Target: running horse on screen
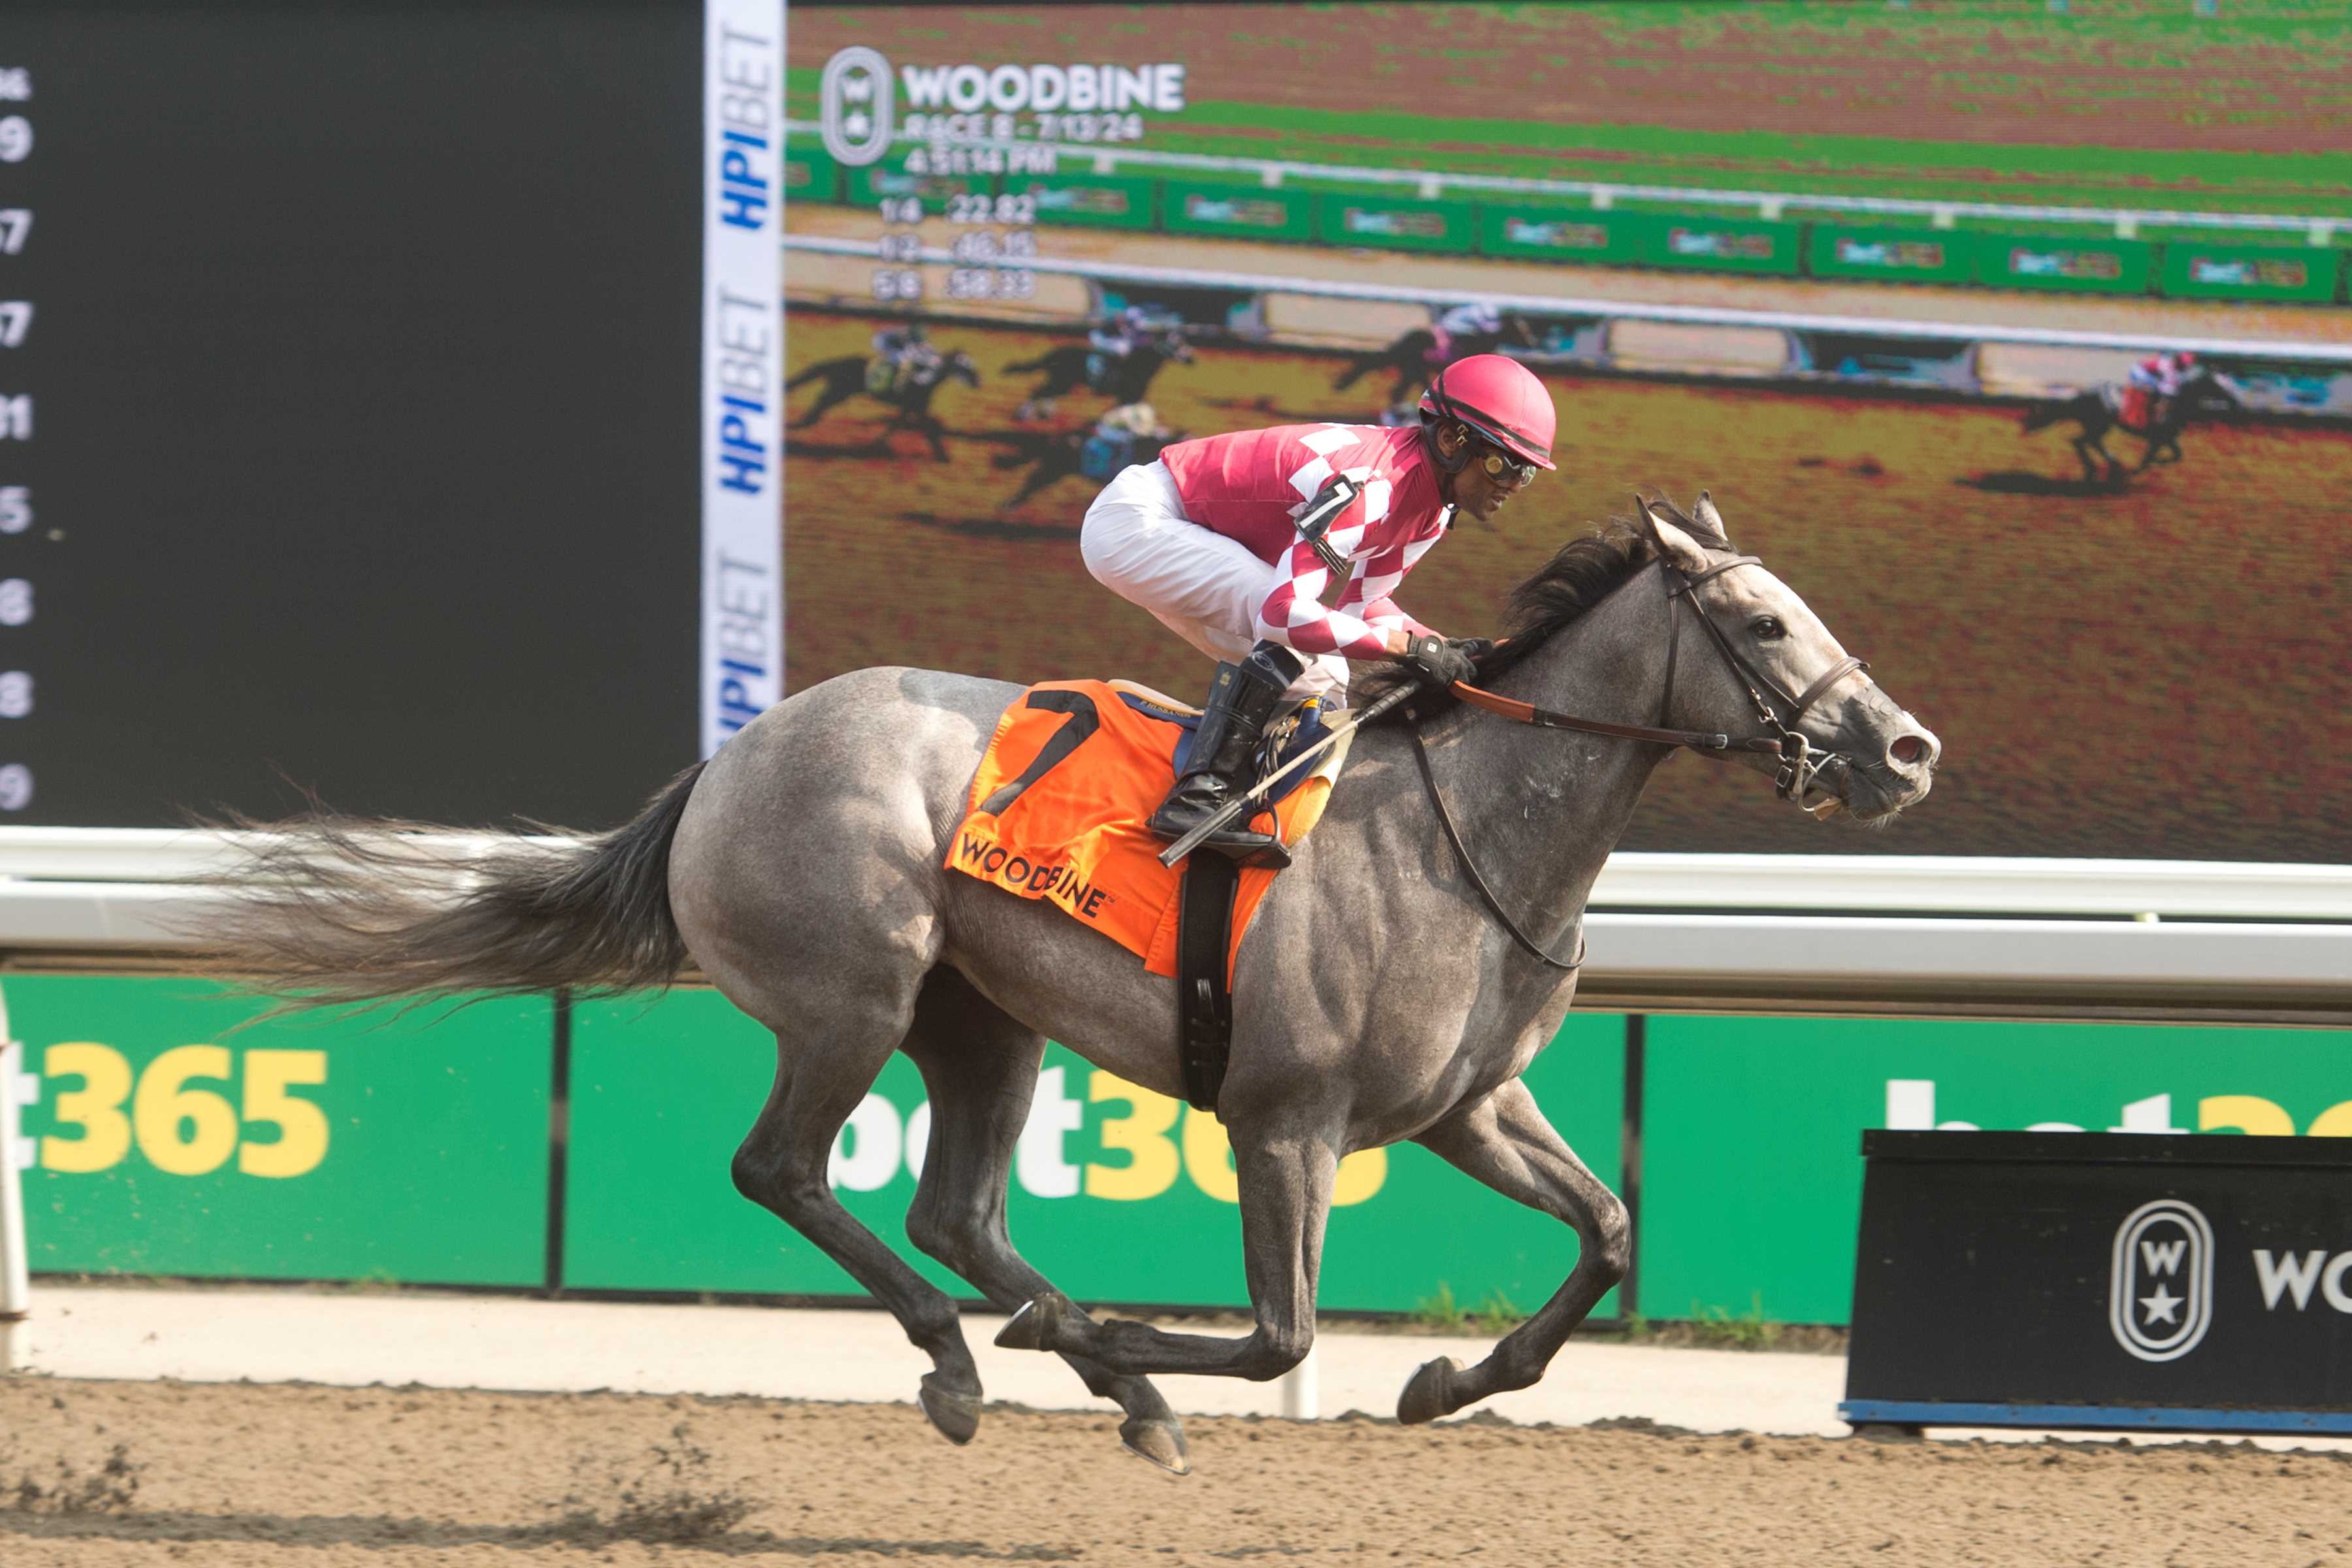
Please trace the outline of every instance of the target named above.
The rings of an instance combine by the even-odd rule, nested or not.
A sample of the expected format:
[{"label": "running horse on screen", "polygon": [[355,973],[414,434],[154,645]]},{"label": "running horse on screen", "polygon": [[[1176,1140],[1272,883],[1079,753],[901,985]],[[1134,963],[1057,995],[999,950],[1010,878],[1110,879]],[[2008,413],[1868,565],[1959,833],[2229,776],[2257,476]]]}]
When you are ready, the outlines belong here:
[{"label": "running horse on screen", "polygon": [[1533,1382],[1628,1264],[1628,1211],[1552,1129],[1519,1076],[1558,1032],[1575,992],[1583,904],[1656,767],[1683,748],[1746,764],[1809,812],[1882,824],[1928,794],[1939,746],[1778,576],[1733,548],[1720,513],[1703,495],[1687,513],[1662,499],[1562,548],[1510,593],[1502,644],[1480,661],[1476,685],[1428,689],[1360,732],[1314,828],[1264,891],[1233,962],[1231,1063],[1215,1102],[1235,1158],[1253,1330],[1231,1338],[1091,1315],[1024,1261],[1006,1231],[1006,1187],[1047,1039],[1150,1090],[1180,1095],[1175,983],[1047,898],[1025,898],[949,865],[979,772],[1022,687],[936,670],[878,667],[836,678],[784,700],[658,793],[635,821],[570,847],[517,837],[451,879],[446,850],[359,819],[286,823],[254,853],[209,962],[306,1003],[667,984],[690,964],[776,1038],[774,1084],[731,1165],[736,1186],[823,1249],[892,1311],[929,1362],[918,1399],[937,1429],[959,1444],[976,1435],[983,1391],[953,1302],[844,1208],[826,1181],[834,1138],[895,1052],[910,1056],[927,1083],[933,1121],[907,1234],[1013,1318],[999,1342],[1060,1354],[1091,1390],[1120,1405],[1124,1443],[1172,1471],[1188,1468],[1183,1433],[1153,1373],[1277,1378],[1308,1352],[1325,1224],[1339,1162],[1354,1152],[1410,1140],[1567,1227],[1575,1260],[1554,1296],[1472,1366],[1433,1359],[1401,1391],[1399,1418],[1422,1423]]}]

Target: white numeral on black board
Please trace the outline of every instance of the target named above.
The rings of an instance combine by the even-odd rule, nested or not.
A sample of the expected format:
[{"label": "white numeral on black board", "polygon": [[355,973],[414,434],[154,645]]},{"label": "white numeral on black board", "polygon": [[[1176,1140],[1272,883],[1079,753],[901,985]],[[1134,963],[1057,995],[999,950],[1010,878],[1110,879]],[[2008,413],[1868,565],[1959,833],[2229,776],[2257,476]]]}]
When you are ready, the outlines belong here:
[{"label": "white numeral on black board", "polygon": [[[35,522],[34,495],[23,471],[5,472],[22,460],[16,455],[36,435],[36,393],[19,382],[0,392],[0,536],[26,536]],[[16,574],[24,563],[12,557],[0,565],[0,630],[25,626],[35,618],[35,586],[29,577]],[[35,677],[28,669],[0,667],[0,721],[26,719],[35,711]],[[32,155],[36,139],[32,121],[23,111],[0,115],[0,163],[21,164]],[[0,763],[0,813],[17,813],[32,805],[36,787],[32,768],[20,762]],[[0,299],[0,351],[19,349],[26,343],[36,315],[35,302],[25,299]],[[23,255],[33,229],[34,213],[28,205],[0,208],[0,258]],[[22,65],[0,65],[0,102],[25,104],[34,100],[33,70]],[[9,287],[6,273],[0,273],[0,288]]]}]

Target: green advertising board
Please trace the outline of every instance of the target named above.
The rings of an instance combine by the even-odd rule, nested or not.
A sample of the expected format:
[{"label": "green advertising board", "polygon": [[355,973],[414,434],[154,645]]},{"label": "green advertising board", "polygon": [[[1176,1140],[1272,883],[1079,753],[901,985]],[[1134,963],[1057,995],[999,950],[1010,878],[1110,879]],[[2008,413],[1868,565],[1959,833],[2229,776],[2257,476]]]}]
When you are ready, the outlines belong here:
[{"label": "green advertising board", "polygon": [[1038,177],[1018,177],[1008,180],[1007,191],[1030,196],[1034,202],[1034,220],[1041,224],[1148,230],[1155,225],[1158,182],[1146,176],[1056,174]]},{"label": "green advertising board", "polygon": [[2345,252],[2329,247],[2265,247],[2177,241],[2165,245],[2159,274],[2162,294],[2177,298],[2327,302],[2337,298]]},{"label": "green advertising board", "polygon": [[1807,271],[1814,277],[1900,282],[1967,284],[1974,277],[1978,237],[1949,230],[1908,230],[1817,223],[1811,226],[1806,247]]},{"label": "green advertising board", "polygon": [[1626,213],[1621,216],[1633,239],[1636,264],[1653,267],[1792,275],[1800,271],[1802,226],[1798,223],[1683,214]]},{"label": "green advertising board", "polygon": [[[584,1004],[575,1011],[564,1282],[577,1288],[829,1295],[859,1294],[856,1285],[805,1239],[735,1192],[729,1172],[732,1152],[763,1104],[774,1072],[773,1038],[713,993],[677,991],[659,1000]],[[1078,1300],[1235,1306],[1246,1303],[1231,1152],[1216,1119],[1118,1079],[1054,1046],[1016,1160],[1008,1208],[1012,1235],[1032,1264]],[[1323,1254],[1320,1304],[1333,1310],[1412,1310],[1442,1289],[1474,1310],[1498,1297],[1523,1310],[1541,1303],[1573,1268],[1577,1243],[1567,1226],[1495,1194],[1413,1145],[1357,1154],[1342,1166]],[[831,1179],[845,1207],[943,1288],[966,1300],[977,1292],[913,1250],[902,1235],[930,1115],[919,1073],[900,1057],[891,1061],[835,1146]],[[1554,1123],[1604,1182],[1619,1180],[1623,1019],[1576,1015],[1526,1077]]]},{"label": "green advertising board", "polygon": [[783,156],[782,180],[785,200],[831,202],[840,199],[841,172],[838,163],[821,148],[788,143]]},{"label": "green advertising board", "polygon": [[1987,286],[2064,291],[2144,294],[2151,286],[2155,247],[2147,242],[2119,239],[2088,239],[1987,235],[1979,237],[1975,278]]},{"label": "green advertising board", "polygon": [[1468,254],[1475,249],[1477,231],[1477,209],[1464,202],[1403,201],[1384,196],[1323,193],[1316,199],[1316,225],[1319,237],[1326,245]]},{"label": "green advertising board", "polygon": [[1312,193],[1279,187],[1167,181],[1160,189],[1160,223],[1167,232],[1230,237],[1306,241],[1315,238],[1314,203]]},{"label": "green advertising board", "polygon": [[5,981],[10,1018],[37,1086],[21,1125],[37,1152],[24,1185],[31,1265],[36,1271],[274,1279],[374,1279],[472,1285],[538,1285],[544,1276],[552,1007],[544,998],[491,1000],[452,1014],[440,1007],[394,1019],[313,1015],[251,1023],[268,1005],[194,979],[20,976]]},{"label": "green advertising board", "polygon": [[1628,266],[1637,263],[1636,226],[1624,222],[1625,216],[1593,208],[1489,204],[1478,208],[1480,253],[1489,256],[1601,266]]},{"label": "green advertising board", "polygon": [[987,175],[911,174],[904,170],[903,157],[896,163],[884,163],[847,170],[845,184],[850,205],[872,205],[886,197],[916,196],[923,201],[927,214],[943,213],[951,196],[991,194],[992,187]]},{"label": "green advertising board", "polygon": [[1874,1127],[2229,1131],[2254,1134],[2352,1135],[2352,1035],[2342,1031],[1692,1016],[1651,1018],[1646,1024],[1642,1202],[1637,1257],[1640,1310],[1659,1319],[1757,1312],[1779,1321],[1843,1323],[1849,1318],[1862,1173],[1860,1131]]}]

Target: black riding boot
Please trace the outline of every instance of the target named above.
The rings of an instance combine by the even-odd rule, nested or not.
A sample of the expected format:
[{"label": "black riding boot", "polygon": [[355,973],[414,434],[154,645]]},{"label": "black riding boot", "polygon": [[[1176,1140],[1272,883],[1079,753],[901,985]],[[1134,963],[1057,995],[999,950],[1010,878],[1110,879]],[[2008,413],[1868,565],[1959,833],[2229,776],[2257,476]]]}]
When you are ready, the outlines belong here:
[{"label": "black riding boot", "polygon": [[[1182,774],[1146,826],[1155,835],[1174,842],[1194,828],[1253,784],[1255,756],[1265,725],[1274,715],[1287,687],[1304,667],[1297,655],[1277,644],[1261,643],[1242,664],[1220,664]],[[1276,837],[1251,829],[1245,818],[1233,822],[1204,839],[1202,847],[1213,848],[1247,864],[1279,868],[1289,865],[1290,856]]]}]

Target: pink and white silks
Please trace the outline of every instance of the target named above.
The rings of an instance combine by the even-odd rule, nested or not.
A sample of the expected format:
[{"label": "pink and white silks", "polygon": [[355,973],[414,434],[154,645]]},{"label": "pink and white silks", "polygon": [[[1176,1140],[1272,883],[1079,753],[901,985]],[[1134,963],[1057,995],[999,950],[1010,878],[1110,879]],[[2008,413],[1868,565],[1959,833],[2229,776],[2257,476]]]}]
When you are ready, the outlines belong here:
[{"label": "pink and white silks", "polygon": [[[1452,517],[1417,428],[1305,424],[1242,432],[1176,444],[1152,464],[1129,467],[1111,481],[1087,510],[1081,535],[1081,552],[1091,574],[1215,659],[1237,661],[1264,638],[1307,655],[1307,668],[1289,690],[1291,700],[1345,691],[1349,659],[1388,658],[1384,634],[1392,627],[1431,635],[1391,597],[1414,563],[1444,536]],[[1332,574],[1318,553],[1297,535],[1297,517],[1335,474],[1355,480],[1361,493],[1330,525],[1325,541],[1351,565],[1351,575],[1334,605],[1322,604]]]}]

